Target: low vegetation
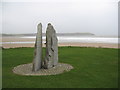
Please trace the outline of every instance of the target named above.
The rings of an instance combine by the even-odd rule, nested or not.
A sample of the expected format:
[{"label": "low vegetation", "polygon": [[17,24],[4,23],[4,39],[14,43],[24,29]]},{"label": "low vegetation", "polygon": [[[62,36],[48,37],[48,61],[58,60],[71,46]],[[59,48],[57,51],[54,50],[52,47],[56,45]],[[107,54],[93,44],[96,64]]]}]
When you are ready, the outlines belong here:
[{"label": "low vegetation", "polygon": [[[25,76],[14,74],[12,71],[13,67],[17,66],[18,65],[32,62],[33,58],[33,54],[34,48],[21,48],[7,49],[3,49],[2,54],[2,64],[3,68],[2,69],[3,71],[2,75],[3,83],[2,81],[3,88],[117,88],[118,86],[118,49],[114,49],[98,48],[94,48],[76,47],[59,47],[59,62],[71,64],[74,68],[69,72],[64,72],[63,74],[47,76]],[[43,52],[45,52],[45,49],[43,49]]]}]

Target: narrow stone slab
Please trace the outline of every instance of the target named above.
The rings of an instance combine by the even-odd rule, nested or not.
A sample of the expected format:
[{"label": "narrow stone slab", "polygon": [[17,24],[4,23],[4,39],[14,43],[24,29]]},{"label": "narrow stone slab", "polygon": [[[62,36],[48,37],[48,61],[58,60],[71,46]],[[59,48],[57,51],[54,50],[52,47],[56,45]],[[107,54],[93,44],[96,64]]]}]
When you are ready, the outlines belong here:
[{"label": "narrow stone slab", "polygon": [[40,23],[39,25],[38,23],[37,30],[38,28],[37,32],[35,46],[34,56],[33,63],[33,67],[32,71],[37,71],[42,68],[42,24]]},{"label": "narrow stone slab", "polygon": [[31,76],[35,76],[48,75],[54,75],[59,74],[70,71],[72,68],[73,70],[73,66],[69,65],[71,64],[58,63],[58,65],[52,68],[46,69],[40,69],[39,71],[33,72],[32,69],[33,66],[32,63],[28,63],[30,64],[25,64],[14,67],[12,71],[16,74],[23,75]]}]

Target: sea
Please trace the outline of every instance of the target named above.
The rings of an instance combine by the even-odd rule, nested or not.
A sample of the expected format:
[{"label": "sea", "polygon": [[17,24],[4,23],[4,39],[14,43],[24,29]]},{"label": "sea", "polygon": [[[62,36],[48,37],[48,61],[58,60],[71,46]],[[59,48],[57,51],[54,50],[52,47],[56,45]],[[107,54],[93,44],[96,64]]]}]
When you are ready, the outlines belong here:
[{"label": "sea", "polygon": [[[58,36],[57,39],[58,37],[58,42],[61,43],[104,43],[115,44],[119,44],[120,42],[119,43],[120,39],[120,38],[113,36]],[[2,44],[15,43],[19,43],[17,44],[22,43],[36,43],[34,42],[3,42]],[[18,37],[21,38],[36,38],[36,36],[20,36],[22,37]],[[44,36],[41,38],[43,39],[43,43],[45,43],[45,41],[46,37]]]}]

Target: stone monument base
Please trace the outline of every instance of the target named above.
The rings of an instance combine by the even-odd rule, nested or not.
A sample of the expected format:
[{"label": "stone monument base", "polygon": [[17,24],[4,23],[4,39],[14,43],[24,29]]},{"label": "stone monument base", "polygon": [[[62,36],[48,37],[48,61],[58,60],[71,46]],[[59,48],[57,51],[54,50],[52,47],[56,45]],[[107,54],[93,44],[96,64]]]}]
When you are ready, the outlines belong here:
[{"label": "stone monument base", "polygon": [[71,64],[58,63],[58,65],[52,68],[48,69],[40,69],[39,71],[33,72],[32,69],[33,64],[31,63],[27,64],[24,64],[14,67],[12,71],[16,74],[23,75],[31,76],[35,76],[48,75],[53,75],[60,74],[64,72],[71,71],[69,70],[73,69],[73,66],[69,65]]}]

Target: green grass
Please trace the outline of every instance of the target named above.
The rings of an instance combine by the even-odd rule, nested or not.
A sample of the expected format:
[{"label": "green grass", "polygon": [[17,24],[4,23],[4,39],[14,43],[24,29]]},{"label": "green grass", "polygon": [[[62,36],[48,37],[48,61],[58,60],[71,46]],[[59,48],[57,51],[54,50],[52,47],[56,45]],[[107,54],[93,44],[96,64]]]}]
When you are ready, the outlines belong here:
[{"label": "green grass", "polygon": [[[32,62],[33,58],[33,53],[34,49],[32,48],[22,48],[8,49],[4,49],[2,52],[3,62],[2,60],[3,69],[2,67],[3,73],[3,80],[2,85],[3,83],[3,88],[117,88],[118,86],[118,49],[114,49],[98,48],[71,47],[59,47],[59,62],[71,64],[74,68],[70,72],[66,72],[62,74],[57,75],[45,76],[25,76],[17,75],[12,72],[13,67],[14,67],[20,64],[24,64]],[[42,50],[45,51],[45,50],[46,49]]]}]

